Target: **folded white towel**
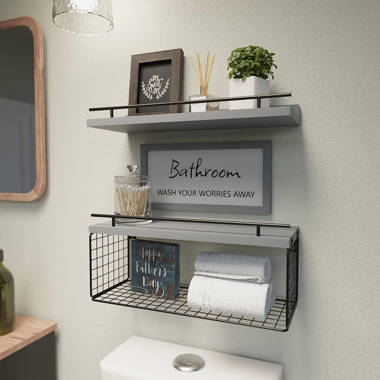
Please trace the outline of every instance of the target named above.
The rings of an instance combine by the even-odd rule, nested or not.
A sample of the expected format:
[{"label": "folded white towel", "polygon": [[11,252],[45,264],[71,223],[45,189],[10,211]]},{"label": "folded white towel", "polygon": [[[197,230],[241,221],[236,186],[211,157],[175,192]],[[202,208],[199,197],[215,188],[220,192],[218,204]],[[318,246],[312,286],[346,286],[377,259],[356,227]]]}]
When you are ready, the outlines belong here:
[{"label": "folded white towel", "polygon": [[195,270],[198,272],[208,272],[242,276],[253,278],[259,277],[263,283],[271,280],[271,263],[268,258],[249,255],[224,253],[208,252],[202,252],[198,254],[195,263]]},{"label": "folded white towel", "polygon": [[272,283],[257,284],[243,281],[237,281],[226,279],[195,275],[191,281],[188,292],[188,305],[193,308],[200,308],[205,311],[211,311],[219,313],[226,313],[249,318],[254,318],[255,320],[264,321],[269,313],[274,297],[273,292]]}]

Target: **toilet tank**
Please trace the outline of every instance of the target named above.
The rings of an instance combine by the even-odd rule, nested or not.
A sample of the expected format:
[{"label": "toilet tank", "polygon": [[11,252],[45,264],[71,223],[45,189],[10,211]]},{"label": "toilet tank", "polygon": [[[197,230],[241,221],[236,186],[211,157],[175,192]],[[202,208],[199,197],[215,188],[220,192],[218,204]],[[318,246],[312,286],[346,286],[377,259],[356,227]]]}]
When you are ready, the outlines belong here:
[{"label": "toilet tank", "polygon": [[100,361],[101,380],[178,380],[182,379],[207,380],[283,380],[283,370],[280,364],[258,360],[186,346],[135,336],[134,335]]}]

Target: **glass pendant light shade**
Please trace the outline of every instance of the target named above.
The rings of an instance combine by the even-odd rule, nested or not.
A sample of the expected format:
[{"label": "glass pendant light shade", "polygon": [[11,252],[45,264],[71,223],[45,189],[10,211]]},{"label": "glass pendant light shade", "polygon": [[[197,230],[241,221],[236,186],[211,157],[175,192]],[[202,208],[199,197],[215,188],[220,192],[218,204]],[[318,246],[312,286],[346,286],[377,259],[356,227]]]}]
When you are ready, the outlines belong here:
[{"label": "glass pendant light shade", "polygon": [[54,0],[53,7],[53,21],[55,25],[70,32],[88,34],[97,34],[106,33],[112,30],[113,26],[112,0]]}]

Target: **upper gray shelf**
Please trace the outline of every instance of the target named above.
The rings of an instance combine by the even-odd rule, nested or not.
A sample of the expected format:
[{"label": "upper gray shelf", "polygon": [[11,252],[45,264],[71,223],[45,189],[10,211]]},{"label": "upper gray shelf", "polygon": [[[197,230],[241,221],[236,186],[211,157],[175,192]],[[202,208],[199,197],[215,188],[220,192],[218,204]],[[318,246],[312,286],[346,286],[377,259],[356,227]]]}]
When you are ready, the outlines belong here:
[{"label": "upper gray shelf", "polygon": [[189,113],[176,113],[151,115],[129,116],[109,118],[87,119],[87,127],[130,133],[158,132],[169,131],[202,130],[240,128],[277,127],[298,127],[301,123],[301,110],[299,105],[285,105],[266,108],[233,110],[225,110],[205,112]]},{"label": "upper gray shelf", "polygon": [[297,237],[298,227],[283,228],[261,227],[261,236],[257,236],[255,227],[247,226],[209,224],[165,221],[154,221],[149,224],[126,224],[113,226],[107,223],[95,224],[89,226],[89,232],[106,234],[134,236],[144,238],[178,240],[204,242],[244,245],[287,249]]}]

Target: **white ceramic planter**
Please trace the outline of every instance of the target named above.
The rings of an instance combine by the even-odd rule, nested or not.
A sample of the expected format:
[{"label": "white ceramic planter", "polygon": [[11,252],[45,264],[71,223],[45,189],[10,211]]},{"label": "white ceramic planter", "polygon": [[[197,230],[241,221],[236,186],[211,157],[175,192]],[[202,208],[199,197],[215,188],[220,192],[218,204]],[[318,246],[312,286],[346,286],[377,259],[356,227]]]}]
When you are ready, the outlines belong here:
[{"label": "white ceramic planter", "polygon": [[[245,96],[265,94],[270,94],[270,81],[254,76],[250,76],[244,81],[241,79],[229,79],[229,97]],[[257,108],[257,99],[252,100],[234,101],[229,102],[229,109],[231,110],[238,109]],[[261,107],[270,107],[270,99],[262,99],[261,103]]]}]

